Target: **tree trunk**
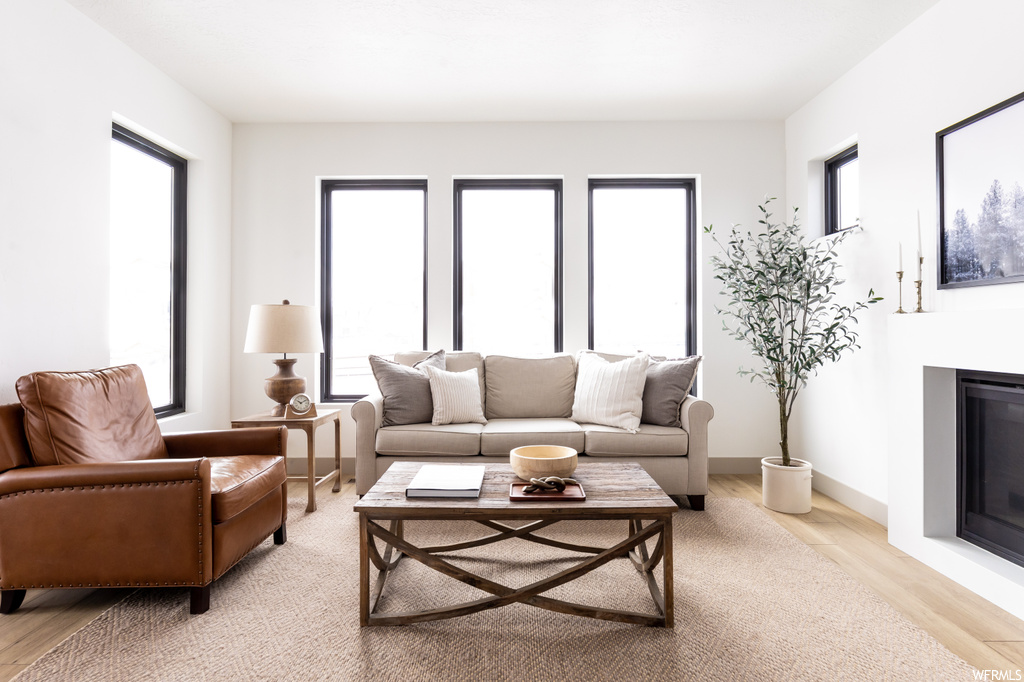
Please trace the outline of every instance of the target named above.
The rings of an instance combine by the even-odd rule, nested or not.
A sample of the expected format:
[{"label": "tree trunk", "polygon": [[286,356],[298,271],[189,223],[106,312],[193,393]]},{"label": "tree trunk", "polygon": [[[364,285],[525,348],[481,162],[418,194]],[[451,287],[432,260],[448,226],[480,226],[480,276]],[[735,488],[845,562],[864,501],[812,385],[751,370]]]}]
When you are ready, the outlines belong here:
[{"label": "tree trunk", "polygon": [[790,466],[790,457],[788,443],[788,416],[786,412],[786,401],[781,391],[779,392],[779,408],[780,430],[781,438],[780,443],[782,454],[782,466]]}]

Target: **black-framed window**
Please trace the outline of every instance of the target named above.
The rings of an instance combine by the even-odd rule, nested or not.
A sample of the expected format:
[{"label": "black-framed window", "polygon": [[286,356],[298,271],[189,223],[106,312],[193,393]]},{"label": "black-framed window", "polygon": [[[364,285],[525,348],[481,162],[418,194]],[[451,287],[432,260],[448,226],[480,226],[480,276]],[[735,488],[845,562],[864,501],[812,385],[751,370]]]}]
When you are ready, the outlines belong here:
[{"label": "black-framed window", "polygon": [[697,334],[696,261],[696,184],[692,178],[603,178],[589,180],[588,264],[589,268],[589,348],[601,351],[626,354],[642,351],[670,357],[680,357],[695,354]]},{"label": "black-framed window", "polygon": [[326,401],[353,401],[378,389],[367,359],[370,354],[386,356],[402,351],[426,347],[427,295],[427,181],[423,179],[330,179],[321,182],[321,276],[322,320],[325,350],[321,365],[321,400]]},{"label": "black-framed window", "polygon": [[854,145],[825,161],[825,234],[832,234],[859,226],[859,165],[857,145]]},{"label": "black-framed window", "polygon": [[187,160],[116,123],[112,127],[110,205],[110,265],[109,336],[111,365],[134,363],[142,368],[154,409],[159,418],[185,411],[185,361],[186,251],[187,214]]},{"label": "black-framed window", "polygon": [[454,314],[453,345],[455,350],[468,349],[486,353],[503,352],[517,354],[561,352],[563,343],[562,179],[511,179],[455,179],[454,184]]}]

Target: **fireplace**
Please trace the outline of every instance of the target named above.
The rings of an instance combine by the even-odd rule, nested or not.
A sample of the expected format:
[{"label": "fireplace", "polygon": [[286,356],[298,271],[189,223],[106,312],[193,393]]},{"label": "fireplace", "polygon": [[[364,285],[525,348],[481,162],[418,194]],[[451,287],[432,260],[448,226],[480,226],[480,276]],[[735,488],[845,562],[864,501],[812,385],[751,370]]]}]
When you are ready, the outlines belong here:
[{"label": "fireplace", "polygon": [[1024,567],[1024,376],[975,371],[957,370],[957,506],[957,536]]}]

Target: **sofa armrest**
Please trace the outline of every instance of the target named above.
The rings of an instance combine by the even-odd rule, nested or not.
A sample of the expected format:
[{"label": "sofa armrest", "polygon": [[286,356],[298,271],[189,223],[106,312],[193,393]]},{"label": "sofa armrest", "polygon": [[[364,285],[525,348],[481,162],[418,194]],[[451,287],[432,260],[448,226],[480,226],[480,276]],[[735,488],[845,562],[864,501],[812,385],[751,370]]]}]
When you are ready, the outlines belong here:
[{"label": "sofa armrest", "polygon": [[355,440],[356,444],[355,462],[357,494],[364,495],[376,481],[376,435],[381,425],[383,413],[383,397],[378,394],[371,394],[353,404],[351,414],[356,426]]},{"label": "sofa armrest", "polygon": [[213,580],[210,505],[210,462],[206,459],[161,459],[33,467],[11,470],[0,474],[0,519],[4,519],[0,539],[0,585],[5,589],[75,587],[180,585],[203,586]]},{"label": "sofa armrest", "polygon": [[714,410],[710,403],[696,398],[691,395],[686,398],[681,405],[680,414],[682,428],[688,432],[688,486],[687,495],[706,495],[708,491],[708,425],[714,414]]},{"label": "sofa armrest", "polygon": [[285,426],[273,427],[245,428],[213,431],[164,434],[164,441],[170,458],[189,458],[246,455],[269,455],[285,457],[287,448],[287,430]]}]

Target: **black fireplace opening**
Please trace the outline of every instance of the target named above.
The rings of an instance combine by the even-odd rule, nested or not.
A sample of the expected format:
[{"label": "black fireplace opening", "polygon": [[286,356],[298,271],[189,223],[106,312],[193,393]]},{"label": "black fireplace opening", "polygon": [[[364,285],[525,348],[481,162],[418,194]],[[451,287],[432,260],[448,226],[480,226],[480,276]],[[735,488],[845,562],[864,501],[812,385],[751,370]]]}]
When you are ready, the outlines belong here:
[{"label": "black fireplace opening", "polygon": [[957,536],[1024,567],[1024,375],[957,370]]}]

